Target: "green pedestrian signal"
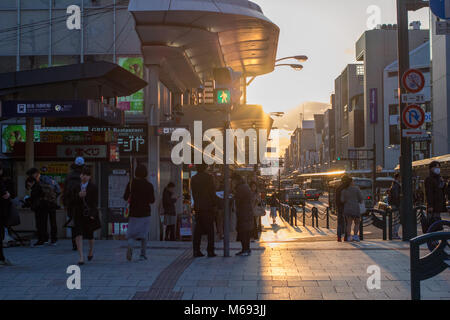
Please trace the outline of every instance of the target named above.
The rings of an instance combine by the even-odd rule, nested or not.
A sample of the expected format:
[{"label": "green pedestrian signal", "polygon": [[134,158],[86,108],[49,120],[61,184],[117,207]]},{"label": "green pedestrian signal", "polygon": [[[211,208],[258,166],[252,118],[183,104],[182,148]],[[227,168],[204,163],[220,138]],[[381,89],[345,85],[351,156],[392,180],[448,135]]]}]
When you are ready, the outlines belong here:
[{"label": "green pedestrian signal", "polygon": [[216,89],[215,92],[215,100],[217,104],[222,105],[230,105],[231,103],[231,91],[228,89]]}]

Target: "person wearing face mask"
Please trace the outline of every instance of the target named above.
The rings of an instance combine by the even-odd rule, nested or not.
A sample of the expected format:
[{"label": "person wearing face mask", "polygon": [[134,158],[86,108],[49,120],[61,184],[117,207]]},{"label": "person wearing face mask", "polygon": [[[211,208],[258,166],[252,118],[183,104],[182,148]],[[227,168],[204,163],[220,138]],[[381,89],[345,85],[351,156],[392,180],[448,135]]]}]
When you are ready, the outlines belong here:
[{"label": "person wearing face mask", "polygon": [[[446,211],[445,192],[446,186],[445,182],[440,174],[440,162],[434,161],[429,164],[430,174],[425,180],[425,188],[427,208],[428,223],[428,227],[435,222],[441,220],[441,213]],[[423,231],[426,232],[427,227],[423,225]]]}]

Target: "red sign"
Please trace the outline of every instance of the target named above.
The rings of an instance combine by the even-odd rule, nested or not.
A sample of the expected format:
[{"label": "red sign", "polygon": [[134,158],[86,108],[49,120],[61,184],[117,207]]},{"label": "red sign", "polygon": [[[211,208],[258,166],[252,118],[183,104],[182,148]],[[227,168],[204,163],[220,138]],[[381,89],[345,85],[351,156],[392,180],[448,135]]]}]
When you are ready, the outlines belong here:
[{"label": "red sign", "polygon": [[57,145],[57,158],[75,158],[79,156],[90,159],[103,159],[108,158],[107,147],[106,145]]},{"label": "red sign", "polygon": [[405,108],[402,114],[402,120],[406,127],[410,128],[415,129],[419,128],[424,124],[426,115],[425,114],[425,113],[421,107],[417,105],[409,105],[409,106]]},{"label": "red sign", "polygon": [[403,76],[402,81],[404,88],[408,91],[412,93],[417,93],[421,91],[422,91],[425,86],[425,79],[423,73],[419,70],[415,69],[411,69],[407,71],[406,71],[404,75]]}]

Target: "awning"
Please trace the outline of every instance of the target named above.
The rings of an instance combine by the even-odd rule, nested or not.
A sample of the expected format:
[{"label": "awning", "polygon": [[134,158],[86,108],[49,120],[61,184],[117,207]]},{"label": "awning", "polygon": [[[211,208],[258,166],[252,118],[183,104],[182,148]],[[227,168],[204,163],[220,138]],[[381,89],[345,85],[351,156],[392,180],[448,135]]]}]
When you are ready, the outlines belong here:
[{"label": "awning", "polygon": [[[133,16],[136,24],[136,30],[141,42],[145,64],[156,64],[163,67],[161,78],[164,83],[168,83],[181,88],[195,88],[199,86],[202,80],[208,80],[214,68],[223,67],[230,67],[248,76],[255,76],[265,74],[273,71],[276,57],[279,33],[279,28],[266,17],[259,6],[251,1],[243,0],[160,0],[156,1],[140,0],[130,0],[129,9]],[[167,73],[163,65],[171,66],[172,74],[171,79],[165,79]]]},{"label": "awning", "polygon": [[[183,115],[179,121],[178,125],[187,126],[193,133],[194,121],[201,121],[203,131],[214,128],[223,129],[225,125],[226,117],[225,107],[209,105],[204,105],[200,106],[183,106]],[[231,113],[231,129],[241,129],[246,130],[252,128],[257,129],[266,129],[269,135],[271,127],[272,129],[273,120],[269,115],[264,112],[262,106],[256,105],[239,105],[234,108]]]},{"label": "awning", "polygon": [[128,96],[145,87],[147,83],[130,72],[115,64],[109,62],[102,61],[98,62],[89,62],[64,66],[46,68],[0,74],[0,98],[4,100],[97,100],[103,97],[108,98]]}]

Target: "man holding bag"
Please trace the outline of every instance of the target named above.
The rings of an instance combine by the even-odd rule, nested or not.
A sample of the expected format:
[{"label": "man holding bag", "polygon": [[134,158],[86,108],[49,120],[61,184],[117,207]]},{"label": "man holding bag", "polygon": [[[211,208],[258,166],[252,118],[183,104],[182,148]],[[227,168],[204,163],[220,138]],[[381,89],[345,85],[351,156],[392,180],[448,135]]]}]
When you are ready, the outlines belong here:
[{"label": "man holding bag", "polygon": [[[5,258],[3,251],[3,241],[5,233],[6,221],[8,217],[9,210],[10,204],[11,206],[10,199],[10,195],[2,179],[0,179],[0,265],[3,265],[7,266],[11,265],[11,262]],[[0,163],[0,176],[4,175],[3,174],[3,168]]]}]

